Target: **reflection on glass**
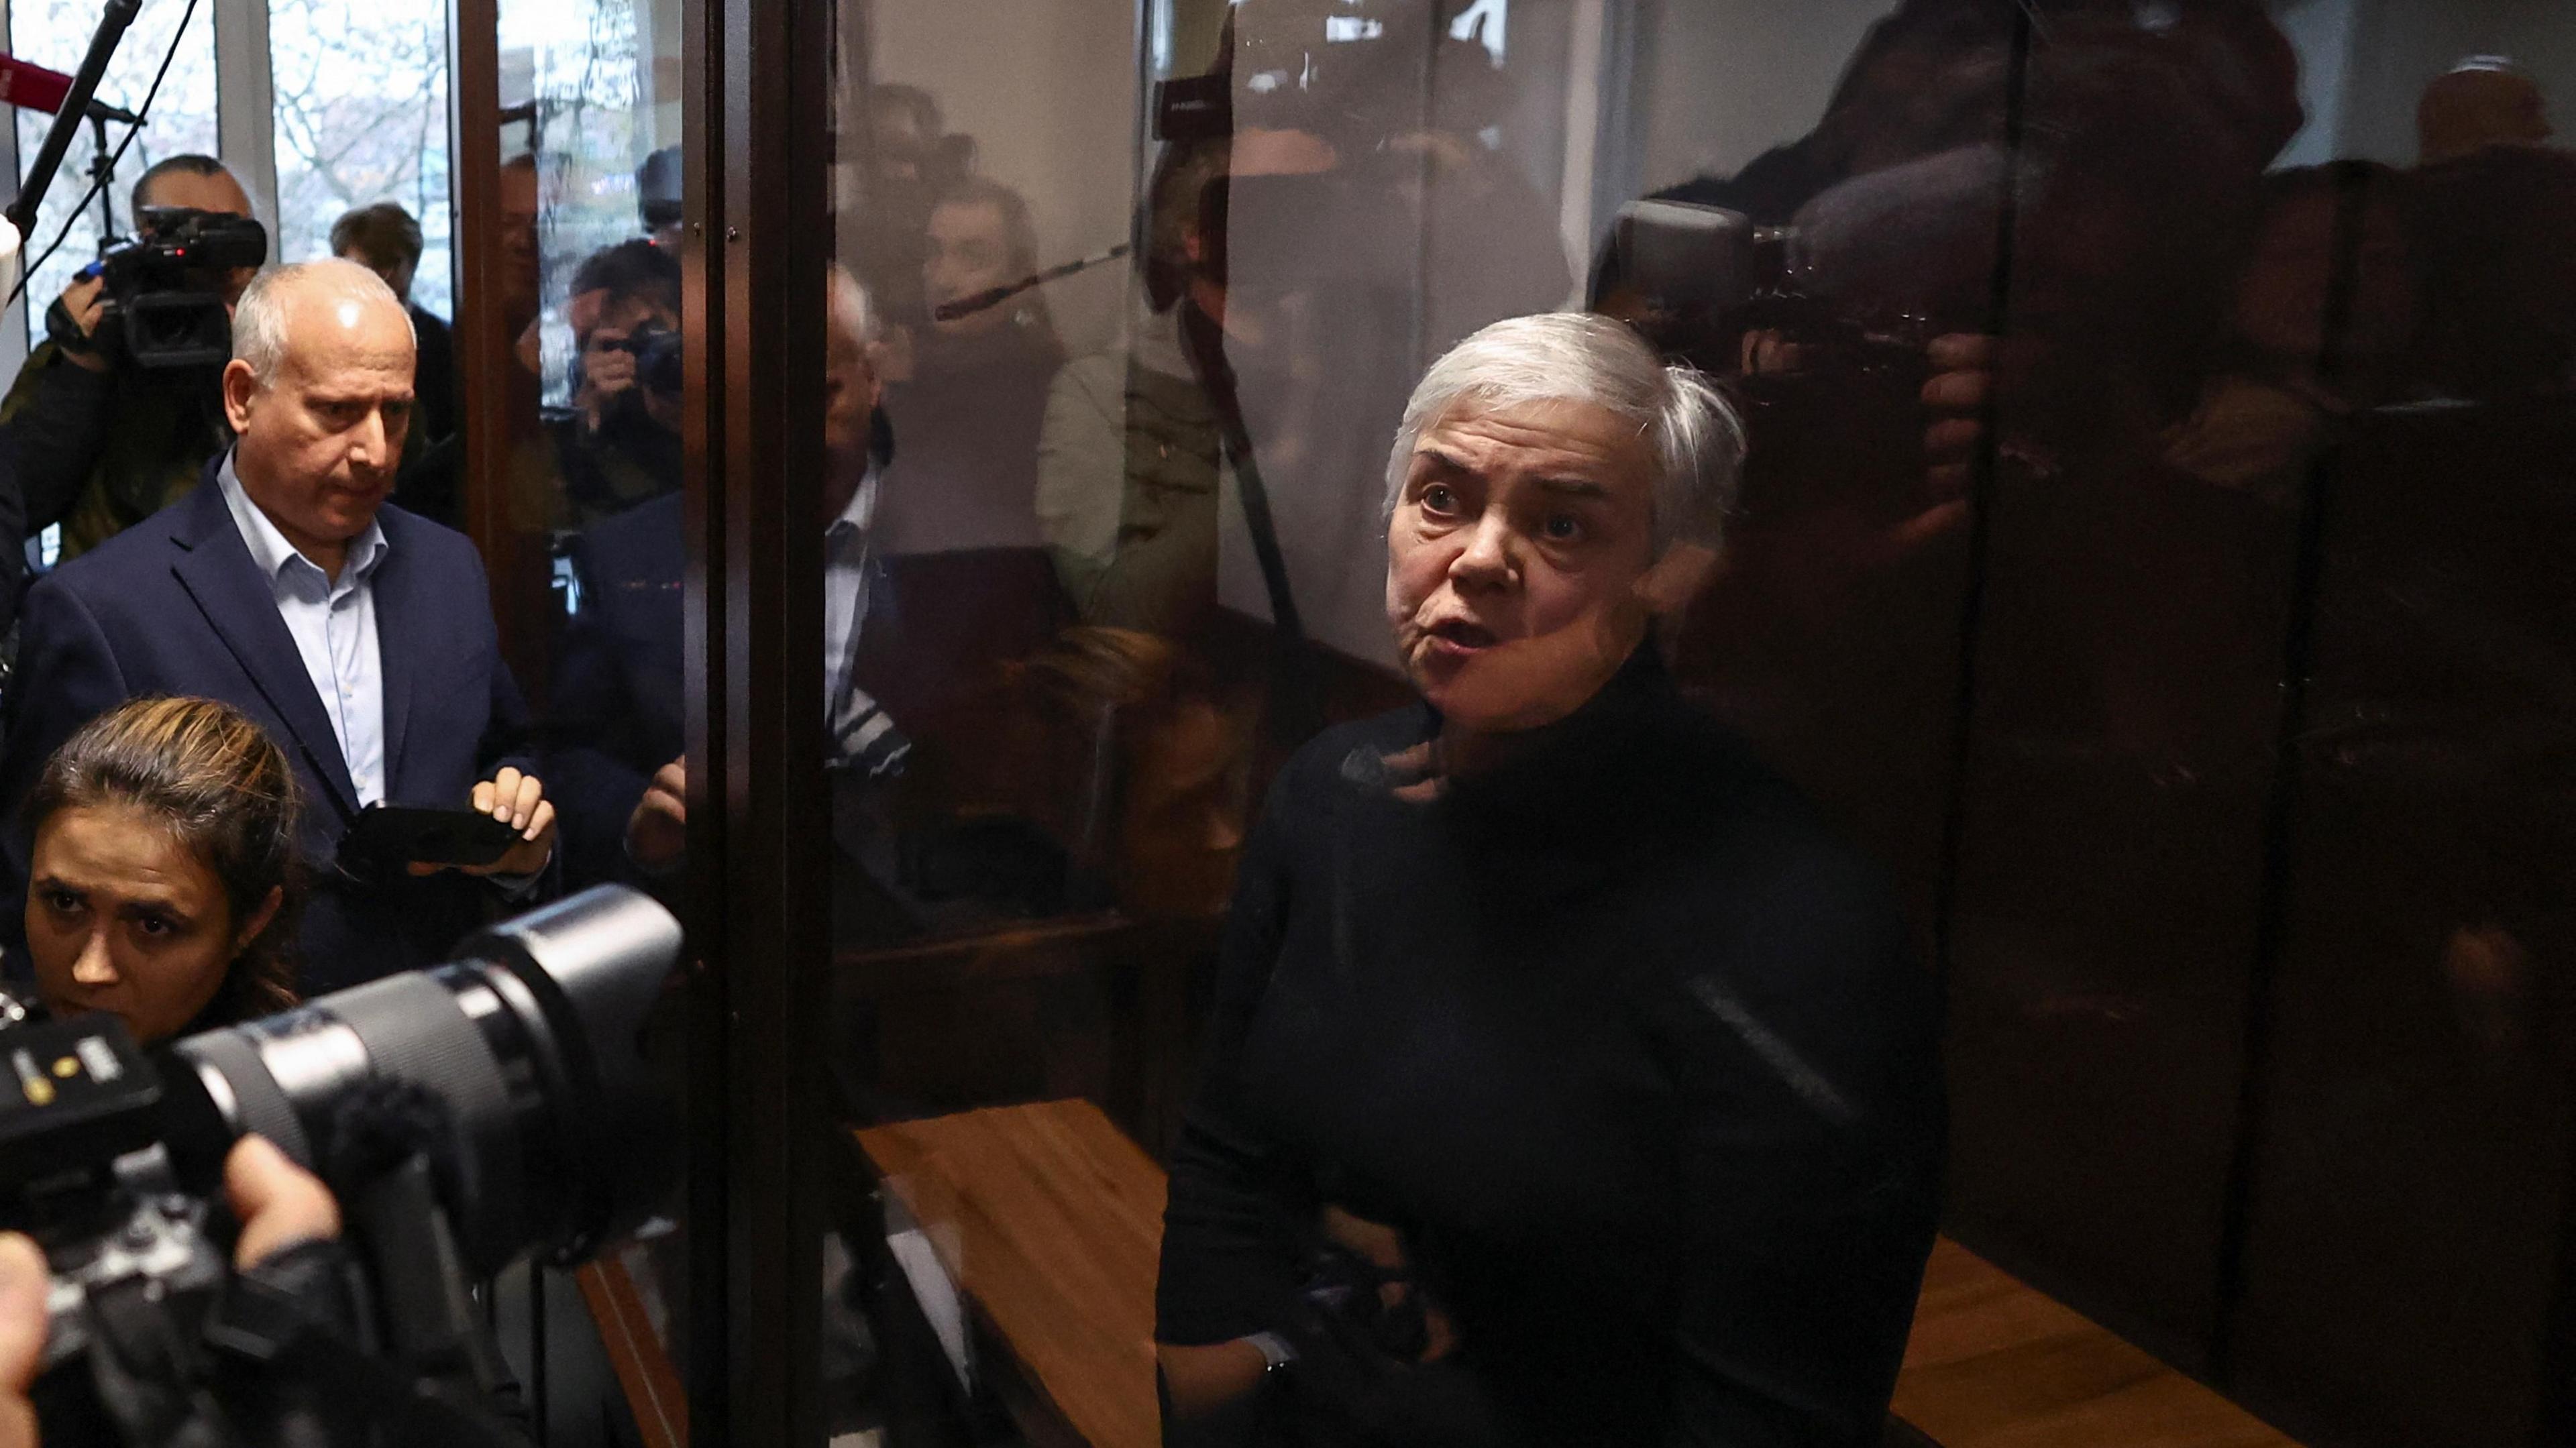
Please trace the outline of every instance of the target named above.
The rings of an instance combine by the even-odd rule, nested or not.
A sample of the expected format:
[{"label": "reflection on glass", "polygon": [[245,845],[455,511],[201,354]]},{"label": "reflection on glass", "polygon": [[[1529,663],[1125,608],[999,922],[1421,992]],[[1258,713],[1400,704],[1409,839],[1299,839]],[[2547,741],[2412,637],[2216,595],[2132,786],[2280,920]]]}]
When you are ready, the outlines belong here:
[{"label": "reflection on glass", "polygon": [[[2567,629],[2576,166],[2553,133],[2564,47],[2510,7],[2336,6],[1904,3],[1832,9],[1293,0],[1019,12],[884,1],[842,7],[835,51],[833,312],[825,647],[835,918],[832,1078],[862,1187],[834,1206],[834,1427],[905,1434],[1017,1413],[1102,1440],[1155,1429],[1156,1264],[1171,1389],[1341,1440],[1628,1441],[1789,1412],[1823,1440],[1869,1441],[1887,1396],[1935,1437],[1976,1415],[1895,1379],[1930,1224],[1936,1114],[1923,960],[1943,982],[1951,1154],[1935,1285],[2006,1262],[2174,1363],[2339,1441],[2472,1443],[2545,1434],[2548,1323],[2569,1320],[2566,1120]],[[1673,574],[1668,457],[1585,471],[1651,431],[1590,363],[1543,347],[1408,421],[1405,399],[1462,338],[1575,302],[1715,382],[1746,436],[1718,559]],[[544,347],[550,399],[595,416],[624,369],[591,356],[662,321],[651,300],[607,292]],[[599,869],[667,860],[669,734],[629,745]],[[661,677],[616,617],[677,605],[614,532],[644,504],[574,547],[598,634]],[[1697,869],[1720,836],[1797,883]],[[1618,570],[1577,565],[1644,514]]]},{"label": "reflection on glass", "polygon": [[343,0],[304,0],[270,6],[269,25],[278,171],[278,257],[297,261],[326,251],[331,223],[352,208],[383,201],[399,203],[423,229],[423,242],[407,299],[444,318],[451,310],[446,8],[429,2],[353,5]]},{"label": "reflection on glass", "polygon": [[[499,214],[490,221],[500,260],[493,295],[460,297],[460,309],[482,309],[510,340],[499,424],[508,438],[498,488],[497,531],[482,541],[496,596],[504,601],[504,641],[543,722],[543,775],[560,815],[562,887],[618,882],[641,887],[677,908],[685,865],[680,760],[686,741],[682,584],[689,548],[681,517],[682,302],[676,225],[680,202],[679,6],[640,0],[600,0],[574,5],[508,0],[499,6]],[[656,1432],[687,1412],[679,1387],[687,1352],[689,1242],[676,1194],[639,1237],[573,1283],[558,1277],[544,1287],[576,1341],[595,1329],[616,1375],[588,1374],[580,1354],[547,1349],[557,1394],[556,1433],[589,1433],[623,1386],[626,1407]],[[677,1010],[648,1049],[675,1092],[684,1063]]]}]

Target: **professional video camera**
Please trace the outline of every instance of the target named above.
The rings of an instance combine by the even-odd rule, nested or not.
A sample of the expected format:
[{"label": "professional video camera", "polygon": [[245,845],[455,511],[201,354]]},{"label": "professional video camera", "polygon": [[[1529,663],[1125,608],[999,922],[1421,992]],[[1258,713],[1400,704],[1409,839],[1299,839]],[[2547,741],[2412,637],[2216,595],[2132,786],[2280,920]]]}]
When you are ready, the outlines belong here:
[{"label": "professional video camera", "polygon": [[[486,1398],[504,1378],[466,1284],[529,1252],[569,1266],[640,1224],[667,1186],[669,1133],[642,1056],[641,1032],[681,949],[677,922],[639,892],[602,886],[469,939],[454,962],[344,990],[255,1023],[203,1033],[146,1056],[112,1016],[33,1020],[20,1008],[0,1022],[0,1054],[19,1085],[0,1100],[0,1224],[30,1232],[54,1268],[46,1371],[34,1393],[48,1446],[289,1441],[262,1415],[287,1409],[370,1426],[370,1442],[494,1442]],[[254,1131],[321,1176],[340,1200],[357,1275],[355,1339],[302,1320],[227,1271],[220,1217],[208,1205],[230,1145]]]},{"label": "professional video camera", "polygon": [[49,332],[61,346],[78,349],[98,348],[145,368],[220,366],[232,353],[227,295],[231,272],[263,265],[267,257],[267,232],[255,218],[192,209],[147,207],[141,212],[135,235],[106,242],[96,269],[103,278],[107,309],[95,338],[84,338],[59,302],[48,318]]}]

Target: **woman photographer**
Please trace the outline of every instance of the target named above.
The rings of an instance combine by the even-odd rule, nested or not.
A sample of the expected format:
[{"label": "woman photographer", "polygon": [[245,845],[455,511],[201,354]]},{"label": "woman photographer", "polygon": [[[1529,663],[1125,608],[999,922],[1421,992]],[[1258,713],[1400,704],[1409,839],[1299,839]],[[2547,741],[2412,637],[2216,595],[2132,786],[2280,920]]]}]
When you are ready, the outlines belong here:
[{"label": "woman photographer", "polygon": [[1936,984],[1915,962],[1888,887],[1781,779],[1680,698],[1650,636],[1708,577],[1742,446],[1736,424],[1710,385],[1601,316],[1553,314],[1492,324],[1433,365],[1408,404],[1389,465],[1387,617],[1422,706],[1324,733],[1284,768],[1245,853],[1216,986],[1207,1077],[1172,1158],[1156,1328],[1173,1444],[1876,1444],[1934,1229],[1942,1128]]},{"label": "woman photographer", "polygon": [[60,1015],[99,1010],[117,1015],[145,1045],[201,1029],[259,1018],[295,1003],[287,946],[301,889],[295,847],[300,801],[288,761],[259,725],[225,704],[193,698],[138,698],[85,725],[51,756],[26,803],[24,821],[34,838],[24,924],[39,991],[47,1007]]}]

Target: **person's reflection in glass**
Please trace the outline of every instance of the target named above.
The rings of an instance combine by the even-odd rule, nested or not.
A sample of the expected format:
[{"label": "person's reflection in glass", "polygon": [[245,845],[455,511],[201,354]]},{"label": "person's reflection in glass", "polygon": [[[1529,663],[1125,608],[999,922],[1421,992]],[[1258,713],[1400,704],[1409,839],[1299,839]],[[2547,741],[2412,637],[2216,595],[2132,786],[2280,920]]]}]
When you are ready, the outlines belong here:
[{"label": "person's reflection in glass", "polygon": [[1936,997],[1882,878],[1730,734],[1681,702],[1651,636],[1709,575],[1742,448],[1734,420],[1704,377],[1666,366],[1626,328],[1599,317],[1557,314],[1495,323],[1435,364],[1412,396],[1390,460],[1385,614],[1421,706],[1325,733],[1287,765],[1246,850],[1216,991],[1208,1074],[1173,1156],[1156,1329],[1174,1442],[1877,1443],[1933,1229],[1942,1126]]},{"label": "person's reflection in glass", "polygon": [[[906,456],[905,476],[884,501],[880,541],[891,554],[920,554],[984,548],[1038,546],[1034,499],[1038,435],[1046,388],[1064,359],[1041,290],[991,302],[989,292],[1026,278],[1038,265],[1034,225],[1027,205],[1017,192],[989,180],[971,179],[949,189],[930,211],[921,283],[935,320],[914,345],[912,380],[889,396],[888,410]],[[963,308],[953,316],[937,317],[942,306]]]},{"label": "person's reflection in glass", "polygon": [[680,420],[683,380],[679,325],[681,277],[678,259],[651,240],[638,238],[606,248],[586,259],[574,275],[567,309],[579,353],[571,413],[556,424],[557,456],[562,472],[562,526],[581,527],[676,490],[682,485]]},{"label": "person's reflection in glass", "polygon": [[[513,339],[512,352],[530,377],[541,373],[539,325],[541,186],[536,156],[523,152],[505,160],[500,169],[501,294],[497,299],[504,333]],[[465,305],[490,305],[480,299],[466,298]]]},{"label": "person's reflection in glass", "polygon": [[2535,81],[2499,58],[2481,56],[2428,85],[2419,112],[2424,162],[2407,177],[2420,225],[2426,291],[2425,366],[2433,391],[2452,398],[2526,404],[2576,397],[2576,151],[2552,145],[2544,95]]},{"label": "person's reflection in glass", "polygon": [[1230,141],[1218,137],[1176,144],[1159,163],[1148,198],[1148,256],[1132,341],[1068,362],[1051,386],[1041,439],[1036,504],[1039,524],[1074,612],[1084,623],[1177,637],[1192,631],[1216,602],[1222,449],[1218,418],[1190,358],[1186,331],[1225,316],[1224,279],[1202,213],[1202,196],[1225,182]]},{"label": "person's reflection in glass", "polygon": [[[1043,647],[1064,620],[1064,600],[1039,532],[1035,502],[1039,433],[1049,383],[1064,358],[1041,294],[1033,290],[995,301],[993,291],[1027,277],[1037,260],[1034,226],[1025,202],[1009,188],[978,178],[951,188],[932,210],[922,283],[936,319],[914,345],[912,381],[887,390],[885,408],[900,458],[877,499],[872,533],[881,601],[859,641],[852,675],[926,751],[969,756],[981,753],[1000,722],[977,707],[1003,666]],[[935,770],[904,790],[906,818],[924,830],[940,833],[955,804],[928,782],[947,773]],[[945,868],[926,864],[916,875],[925,894],[949,893],[928,880]]]},{"label": "person's reflection in glass", "polygon": [[[550,694],[548,764],[558,796],[568,882],[667,883],[683,865],[686,838],[685,687],[682,608],[687,556],[682,495],[675,491],[596,525],[566,544],[586,602],[570,623]],[[889,450],[875,409],[882,392],[871,357],[878,328],[869,296],[848,272],[831,272],[825,423],[826,624],[823,668],[832,765],[855,766],[858,777],[877,779],[899,772],[908,747],[900,730],[851,681],[851,661],[870,608],[870,521]]]},{"label": "person's reflection in glass", "polygon": [[2555,133],[2548,119],[2546,97],[2537,81],[2506,58],[2476,55],[2429,83],[2420,96],[2417,115],[2419,165],[2433,165],[2467,156],[2491,146],[2537,146],[2550,140]]},{"label": "person's reflection in glass", "polygon": [[[2164,452],[2171,465],[2207,483],[2244,491],[2280,509],[2291,505],[2313,457],[2333,426],[2363,408],[2402,396],[2419,378],[2424,363],[2417,350],[2422,298],[2400,173],[2377,162],[2345,161],[2272,174],[2265,182],[2268,204],[2236,290],[2225,333],[2193,415],[2168,433]],[[2347,279],[2337,333],[2328,336],[2329,299],[2339,274]]]}]

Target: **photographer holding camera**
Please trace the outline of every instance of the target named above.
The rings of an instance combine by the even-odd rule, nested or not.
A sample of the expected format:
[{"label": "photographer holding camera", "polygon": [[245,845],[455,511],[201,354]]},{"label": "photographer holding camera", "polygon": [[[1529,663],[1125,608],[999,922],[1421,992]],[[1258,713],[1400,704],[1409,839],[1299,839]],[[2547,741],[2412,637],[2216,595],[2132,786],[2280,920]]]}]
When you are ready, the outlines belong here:
[{"label": "photographer holding camera", "polygon": [[[62,524],[62,557],[75,557],[187,493],[225,440],[219,381],[224,339],[194,336],[212,322],[212,300],[229,310],[265,258],[266,243],[240,182],[214,157],[185,153],[153,164],[132,188],[136,240],[111,247],[111,259],[81,272],[46,314],[47,339],[34,349],[0,407],[0,473],[23,504],[27,533]],[[124,288],[185,294],[182,343],[208,343],[138,356],[132,339],[140,333],[133,295],[118,296]],[[254,236],[259,254],[246,264],[199,271],[156,267],[155,242],[182,235],[213,240],[224,261],[245,257]],[[13,614],[22,564],[13,548],[0,547],[6,614]]]},{"label": "photographer holding camera", "polygon": [[677,259],[650,240],[638,238],[603,249],[586,259],[574,275],[568,309],[580,355],[571,414],[553,423],[562,487],[559,523],[581,528],[678,489],[681,483],[679,308],[681,277]]},{"label": "photographer holding camera", "polygon": [[[339,1206],[323,1184],[264,1139],[254,1136],[240,1140],[225,1158],[224,1185],[229,1207],[242,1228],[232,1256],[237,1271],[255,1275],[301,1246],[335,1240],[342,1230]],[[41,1440],[31,1392],[43,1363],[49,1327],[47,1305],[51,1283],[45,1256],[30,1237],[0,1232],[0,1448],[35,1448]]]}]

